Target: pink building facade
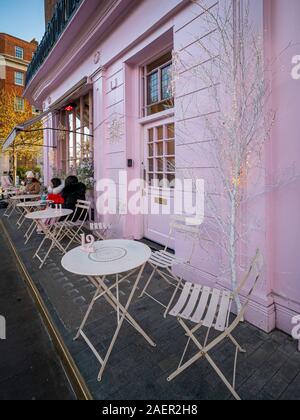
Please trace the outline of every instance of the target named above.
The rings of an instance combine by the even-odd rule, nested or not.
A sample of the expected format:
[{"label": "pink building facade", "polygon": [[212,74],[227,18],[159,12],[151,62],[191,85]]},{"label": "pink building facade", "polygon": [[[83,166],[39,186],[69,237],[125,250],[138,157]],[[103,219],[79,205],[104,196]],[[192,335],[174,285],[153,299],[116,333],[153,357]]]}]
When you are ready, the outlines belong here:
[{"label": "pink building facade", "polygon": [[[49,182],[54,172],[69,173],[90,153],[94,154],[95,180],[111,179],[122,189],[128,181],[143,177],[150,182],[152,178],[184,179],[193,176],[204,180],[207,195],[216,193],[211,184],[211,164],[205,152],[207,143],[211,141],[205,131],[205,116],[216,111],[211,105],[207,86],[200,86],[193,70],[210,59],[199,47],[199,41],[209,43],[210,33],[206,23],[207,13],[213,13],[218,7],[218,0],[191,1],[187,0],[83,0],[45,60],[27,84],[26,96],[36,106],[51,111],[45,122],[46,127],[58,128],[62,127],[72,131],[80,130],[80,134],[70,133],[63,136],[54,131],[45,131],[45,145],[54,147],[53,151],[46,147],[44,156],[45,182]],[[300,2],[296,0],[277,0],[250,0],[251,14],[255,29],[263,41],[265,59],[272,64],[272,107],[276,112],[276,120],[263,154],[265,173],[260,186],[263,192],[247,203],[246,214],[256,214],[257,228],[251,233],[242,251],[242,261],[248,262],[258,246],[261,250],[265,260],[263,277],[248,310],[247,319],[263,330],[268,332],[277,327],[291,334],[292,318],[300,313],[299,261],[300,253],[297,241],[300,236],[300,155],[299,130],[300,80],[293,76],[293,57],[300,55],[300,35],[299,28]],[[169,216],[121,214],[98,216],[99,221],[112,224],[112,236],[136,239],[146,238],[162,244],[167,242]],[[187,270],[183,273],[185,278],[209,284],[230,288],[229,278],[220,274],[219,257],[214,244],[207,244],[205,252],[199,245]],[[184,256],[190,245],[187,239],[177,234],[170,244],[178,256]],[[172,192],[154,191],[151,199],[156,206],[163,207],[172,199]],[[243,5],[243,0],[233,0],[234,11]],[[174,60],[180,60],[174,78]],[[123,203],[115,197],[120,211]],[[97,203],[98,192],[95,186],[94,198]],[[209,216],[205,208],[204,224]],[[128,192],[128,200],[135,193]],[[184,68],[179,65],[184,60]]]}]

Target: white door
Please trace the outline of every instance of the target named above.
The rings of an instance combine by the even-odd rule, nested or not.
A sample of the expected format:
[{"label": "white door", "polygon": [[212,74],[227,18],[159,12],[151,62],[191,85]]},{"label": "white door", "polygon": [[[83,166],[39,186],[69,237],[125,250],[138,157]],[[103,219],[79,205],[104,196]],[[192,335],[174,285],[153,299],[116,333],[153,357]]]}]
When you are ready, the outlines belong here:
[{"label": "white door", "polygon": [[145,193],[145,201],[147,204],[148,214],[144,216],[144,237],[163,245],[167,245],[171,248],[174,248],[174,237],[169,242],[169,233],[170,217],[173,213],[174,199],[175,165],[175,131],[173,119],[169,119],[144,126],[144,176],[147,186]]}]

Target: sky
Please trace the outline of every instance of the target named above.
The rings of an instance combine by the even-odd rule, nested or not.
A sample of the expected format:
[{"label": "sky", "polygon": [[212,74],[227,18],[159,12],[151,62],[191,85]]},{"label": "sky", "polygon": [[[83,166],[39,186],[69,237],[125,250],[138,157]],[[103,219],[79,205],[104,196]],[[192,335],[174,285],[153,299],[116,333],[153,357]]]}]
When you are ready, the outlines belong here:
[{"label": "sky", "polygon": [[0,0],[0,33],[6,33],[28,41],[30,41],[34,38],[41,42],[45,29],[44,12],[44,0]]}]

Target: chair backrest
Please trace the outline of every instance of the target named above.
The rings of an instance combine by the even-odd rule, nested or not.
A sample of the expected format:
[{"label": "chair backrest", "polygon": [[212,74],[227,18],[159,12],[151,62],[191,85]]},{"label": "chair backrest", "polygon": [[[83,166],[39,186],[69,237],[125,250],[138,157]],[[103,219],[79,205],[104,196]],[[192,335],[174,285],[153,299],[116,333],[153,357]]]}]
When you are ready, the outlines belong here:
[{"label": "chair backrest", "polygon": [[191,252],[189,256],[188,262],[190,262],[192,258],[195,251],[196,243],[199,239],[202,222],[199,218],[180,215],[171,216],[169,236],[168,242],[165,248],[167,250],[172,237],[175,232],[181,233],[186,235],[192,238],[191,243]]},{"label": "chair backrest", "polygon": [[198,236],[200,232],[200,228],[202,224],[202,220],[198,219],[194,217],[176,215],[171,217],[170,228],[171,234],[175,232],[178,232],[187,234],[191,236]]},{"label": "chair backrest", "polygon": [[241,307],[237,316],[235,323],[238,321],[238,323],[243,319],[252,294],[256,287],[260,278],[262,267],[263,269],[263,259],[260,250],[257,250],[255,255],[252,259],[248,270],[245,274],[240,284],[234,292],[233,295],[233,299],[237,299],[242,290],[248,282],[252,274],[254,273],[254,281],[246,297],[245,303]]},{"label": "chair backrest", "polygon": [[251,294],[253,293],[254,289],[256,286],[260,276],[263,264],[263,261],[262,256],[260,250],[257,250],[255,255],[252,259],[248,270],[245,274],[242,280],[237,288],[234,292],[234,297],[238,296],[239,294],[245,286],[254,270],[256,271],[256,274],[255,281],[252,287],[248,293],[247,297],[250,298]]},{"label": "chair backrest", "polygon": [[79,220],[83,222],[83,224],[87,220],[91,206],[91,202],[83,200],[78,200],[75,208],[75,212],[73,214],[72,220],[75,221]]},{"label": "chair backrest", "polygon": [[77,202],[76,207],[79,208],[90,209],[91,205],[91,202],[89,201],[81,200],[77,200]]}]

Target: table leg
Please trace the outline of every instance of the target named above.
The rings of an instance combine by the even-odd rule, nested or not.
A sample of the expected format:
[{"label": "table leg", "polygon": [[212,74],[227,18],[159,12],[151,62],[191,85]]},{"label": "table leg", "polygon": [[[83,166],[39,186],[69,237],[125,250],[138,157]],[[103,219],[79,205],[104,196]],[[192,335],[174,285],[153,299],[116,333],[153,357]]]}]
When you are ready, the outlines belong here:
[{"label": "table leg", "polygon": [[91,302],[87,311],[81,324],[77,334],[74,339],[75,342],[80,336],[83,331],[85,325],[92,310],[94,305],[97,300],[97,297],[102,288],[100,284],[97,288],[96,292]]},{"label": "table leg", "polygon": [[[103,282],[102,287],[104,290],[105,294],[102,294],[111,306],[117,311],[121,311],[123,316],[125,313],[125,317],[129,324],[139,332],[151,346],[156,347],[156,345],[153,341],[145,332],[129,313],[128,308],[126,309],[114,295],[109,288]],[[143,271],[140,274],[140,279],[141,277]],[[137,282],[139,283],[140,280]],[[98,298],[97,296],[96,301]]]},{"label": "table leg", "polygon": [[[113,288],[116,288],[116,296],[112,293],[112,287],[108,287],[105,283],[106,277],[98,278],[89,277],[90,281],[95,285],[96,291],[82,322],[77,334],[74,340],[77,340],[81,336],[90,348],[100,363],[101,367],[98,377],[98,381],[101,381],[104,371],[117,339],[123,324],[125,320],[142,335],[151,346],[156,347],[156,345],[153,341],[139,325],[129,313],[128,311],[142,276],[146,263],[140,269],[125,307],[120,303],[119,294],[119,285],[123,280],[116,276],[116,283]],[[117,313],[118,320],[118,324],[104,359],[103,360],[83,331],[95,303],[100,297],[104,297]]]},{"label": "table leg", "polygon": [[[102,379],[103,373],[105,369],[107,363],[114,347],[115,343],[117,339],[122,326],[125,319],[128,315],[128,310],[137,288],[142,276],[142,274],[144,270],[145,264],[141,267],[141,268],[133,288],[131,292],[125,307],[125,310],[122,315],[119,323],[112,340],[106,355],[105,357],[98,376],[99,383]],[[143,336],[147,339],[147,341],[151,342],[154,347],[156,346],[154,342],[144,333],[143,332]]]}]

